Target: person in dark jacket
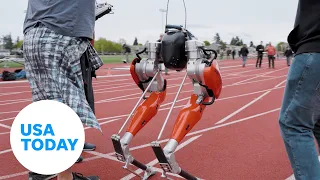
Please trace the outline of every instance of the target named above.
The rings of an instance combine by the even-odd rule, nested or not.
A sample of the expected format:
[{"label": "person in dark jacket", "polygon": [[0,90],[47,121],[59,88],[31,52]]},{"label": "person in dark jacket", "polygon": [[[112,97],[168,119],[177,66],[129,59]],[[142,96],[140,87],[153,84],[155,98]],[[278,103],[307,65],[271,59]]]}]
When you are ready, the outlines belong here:
[{"label": "person in dark jacket", "polygon": [[232,57],[234,61],[236,53],[235,49],[234,48],[232,51]]},{"label": "person in dark jacket", "polygon": [[263,41],[261,41],[260,45],[259,45],[256,47],[257,55],[256,68],[258,68],[258,65],[260,69],[261,67],[263,56],[264,49],[265,49],[263,45]]},{"label": "person in dark jacket", "polygon": [[240,51],[241,57],[242,55],[243,63],[243,67],[245,67],[248,54],[249,54],[248,48],[247,48],[246,44],[244,44]]},{"label": "person in dark jacket", "polygon": [[229,59],[231,54],[231,50],[229,49],[227,49],[227,59]]},{"label": "person in dark jacket", "polygon": [[287,61],[287,65],[290,66],[291,62],[291,59],[293,55],[292,49],[291,51],[290,47],[287,47],[286,52],[285,50],[284,54],[286,57]]},{"label": "person in dark jacket", "polygon": [[291,48],[295,54],[294,60],[291,65],[288,75],[279,117],[279,122],[281,133],[290,163],[296,180],[320,180],[320,165],[318,157],[319,153],[314,140],[316,139],[319,149],[320,141],[320,70],[320,9],[320,0],[299,0],[299,2],[294,27],[288,36],[287,40]]},{"label": "person in dark jacket", "polygon": [[124,62],[122,63],[130,63],[129,56],[129,55],[131,52],[131,48],[125,43],[123,43],[122,47],[126,56],[126,59],[122,61]]}]

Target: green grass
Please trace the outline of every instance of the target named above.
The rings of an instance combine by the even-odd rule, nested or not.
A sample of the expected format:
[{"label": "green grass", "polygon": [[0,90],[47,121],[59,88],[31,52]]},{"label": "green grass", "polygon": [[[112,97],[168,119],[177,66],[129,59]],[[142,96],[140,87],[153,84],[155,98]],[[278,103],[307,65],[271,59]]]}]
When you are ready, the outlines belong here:
[{"label": "green grass", "polygon": [[[116,55],[112,56],[100,56],[103,61],[105,64],[118,63],[122,63],[122,60],[124,60],[127,58],[123,55]],[[129,57],[130,62],[136,57],[132,55],[131,55]]]},{"label": "green grass", "polygon": [[[126,58],[125,55],[104,55],[100,56],[104,63],[104,64],[121,63],[122,63],[122,59],[123,60]],[[4,62],[0,63],[0,68],[4,68],[5,66],[5,65],[10,68],[23,68],[23,65],[13,62]],[[130,63],[135,57],[134,55],[130,55],[129,57]]]},{"label": "green grass", "polygon": [[23,65],[19,64],[20,63],[10,62],[4,62],[0,63],[0,68],[4,68],[6,64],[6,67],[11,68],[23,68]]}]

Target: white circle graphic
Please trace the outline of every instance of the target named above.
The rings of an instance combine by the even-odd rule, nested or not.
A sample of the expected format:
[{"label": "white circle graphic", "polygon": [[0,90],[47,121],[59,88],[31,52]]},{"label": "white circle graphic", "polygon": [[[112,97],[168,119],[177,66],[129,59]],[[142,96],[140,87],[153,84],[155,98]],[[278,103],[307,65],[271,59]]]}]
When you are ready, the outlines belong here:
[{"label": "white circle graphic", "polygon": [[76,162],[83,150],[85,138],[84,128],[80,119],[76,113],[68,106],[57,101],[51,100],[45,100],[41,101],[35,102],[25,107],[16,117],[12,125],[10,135],[10,140],[12,151],[19,162],[28,170],[40,174],[47,175],[59,173],[64,171],[71,167]]}]

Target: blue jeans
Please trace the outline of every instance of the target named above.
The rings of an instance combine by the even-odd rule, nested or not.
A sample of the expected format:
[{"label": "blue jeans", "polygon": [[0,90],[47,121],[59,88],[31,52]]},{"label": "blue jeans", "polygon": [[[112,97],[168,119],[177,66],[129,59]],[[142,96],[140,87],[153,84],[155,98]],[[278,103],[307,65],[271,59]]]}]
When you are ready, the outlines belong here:
[{"label": "blue jeans", "polygon": [[242,56],[243,61],[243,65],[245,65],[246,64],[247,56]]},{"label": "blue jeans", "polygon": [[296,180],[320,180],[320,164],[318,158],[318,152],[314,143],[314,137],[316,138],[319,147],[320,139],[320,70],[320,53],[310,53],[306,54],[301,54],[296,56],[288,73],[287,82],[279,118],[281,133]]}]

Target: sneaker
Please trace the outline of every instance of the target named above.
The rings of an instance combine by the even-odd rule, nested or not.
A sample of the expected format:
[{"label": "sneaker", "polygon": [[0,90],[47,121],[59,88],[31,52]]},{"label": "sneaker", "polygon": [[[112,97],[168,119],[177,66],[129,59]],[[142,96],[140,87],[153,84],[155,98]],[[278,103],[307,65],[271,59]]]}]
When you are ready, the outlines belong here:
[{"label": "sneaker", "polygon": [[93,151],[97,148],[96,147],[94,144],[86,143],[84,145],[83,151]]},{"label": "sneaker", "polygon": [[101,3],[97,3],[96,1],[96,7],[95,12],[96,20],[97,20],[107,14],[113,14],[112,9],[113,6],[107,3],[108,2]]},{"label": "sneaker", "polygon": [[50,180],[58,176],[56,175],[58,174],[50,175],[43,175],[32,172],[29,172],[28,179],[29,180]]},{"label": "sneaker", "polygon": [[83,157],[81,156],[77,159],[76,163],[79,163],[83,161]]},{"label": "sneaker", "polygon": [[84,177],[82,174],[74,172],[72,173],[73,177],[73,180],[99,180],[101,179],[97,176],[92,176]]}]

